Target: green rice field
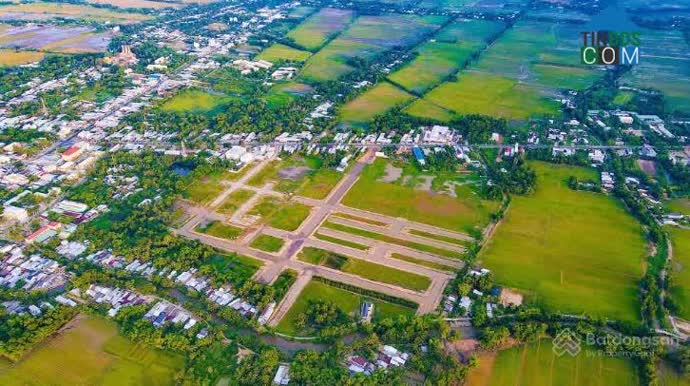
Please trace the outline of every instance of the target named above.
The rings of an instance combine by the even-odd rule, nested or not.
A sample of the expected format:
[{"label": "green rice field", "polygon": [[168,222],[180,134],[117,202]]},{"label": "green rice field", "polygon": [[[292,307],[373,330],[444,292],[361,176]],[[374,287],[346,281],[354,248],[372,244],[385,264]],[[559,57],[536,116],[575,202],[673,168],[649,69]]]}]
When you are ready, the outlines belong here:
[{"label": "green rice field", "polygon": [[372,120],[376,116],[382,114],[391,109],[397,106],[406,104],[415,97],[411,95],[392,84],[384,81],[380,82],[370,89],[366,91],[358,97],[344,105],[339,111],[339,115],[341,122],[352,125],[360,125]]},{"label": "green rice field", "polygon": [[678,198],[669,201],[665,203],[665,207],[670,211],[680,213],[687,215],[690,215],[690,199],[686,198]]},{"label": "green rice field", "polygon": [[73,327],[54,337],[48,339],[18,363],[5,367],[0,363],[0,384],[10,386],[21,385],[175,385],[174,375],[184,367],[184,358],[133,342],[118,334],[116,325],[112,322],[97,317],[85,316],[75,323]]},{"label": "green rice field", "polygon": [[331,38],[347,27],[348,24],[352,21],[354,13],[350,10],[346,10],[331,8],[325,8],[312,15],[294,29],[289,32],[287,37],[291,39],[297,44],[308,50],[317,50]]},{"label": "green rice field", "polygon": [[669,291],[672,299],[677,308],[676,315],[684,319],[690,320],[690,230],[682,229],[673,227],[667,229],[671,238],[673,253],[672,259],[671,284]]},{"label": "green rice field", "polygon": [[315,280],[311,280],[302,291],[297,300],[281,320],[277,327],[277,331],[285,334],[304,336],[316,333],[310,330],[301,330],[297,328],[296,323],[298,316],[306,312],[309,301],[329,301],[334,303],[345,312],[352,316],[356,315],[362,302],[366,300],[373,302],[375,306],[373,319],[377,321],[387,318],[395,318],[399,315],[413,316],[416,310],[411,308],[367,297]]},{"label": "green rice field", "polygon": [[300,50],[281,44],[275,44],[263,50],[255,59],[258,60],[264,60],[272,62],[284,61],[293,62],[303,62],[308,59],[311,54],[310,52]]},{"label": "green rice field", "polygon": [[620,358],[609,357],[598,355],[596,351],[585,347],[576,357],[566,354],[560,357],[553,353],[551,340],[544,339],[530,344],[518,346],[492,354],[484,354],[479,356],[479,366],[471,371],[465,384],[469,386],[538,386],[583,385],[601,386],[610,385],[635,385],[639,384],[636,368],[632,361]]},{"label": "green rice field", "polygon": [[538,176],[538,187],[532,196],[514,196],[502,223],[498,227],[480,255],[481,262],[494,272],[497,283],[526,292],[528,301],[540,304],[550,310],[571,313],[585,313],[593,316],[632,321],[639,320],[638,285],[644,269],[646,249],[640,226],[613,197],[598,193],[574,191],[567,187],[566,178],[576,176],[582,180],[594,180],[598,178],[595,170],[536,162],[531,164]]}]

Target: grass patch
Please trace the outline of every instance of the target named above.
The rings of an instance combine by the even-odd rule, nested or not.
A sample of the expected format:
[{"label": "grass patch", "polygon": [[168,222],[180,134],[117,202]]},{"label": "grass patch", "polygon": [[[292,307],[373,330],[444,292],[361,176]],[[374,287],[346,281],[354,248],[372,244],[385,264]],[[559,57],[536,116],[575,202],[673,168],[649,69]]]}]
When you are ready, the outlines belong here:
[{"label": "grass patch", "polygon": [[0,67],[8,67],[26,64],[41,61],[45,55],[44,53],[35,51],[19,51],[12,49],[0,49]]},{"label": "grass patch", "polygon": [[456,114],[433,103],[425,99],[418,99],[406,107],[403,112],[409,115],[416,117],[435,120],[441,122],[448,122],[455,118]]},{"label": "grass patch", "polygon": [[392,253],[390,257],[394,259],[400,260],[427,267],[430,268],[443,271],[455,272],[457,269],[451,266],[446,265],[421,259],[416,258],[396,253]]},{"label": "grass patch", "polygon": [[317,280],[311,280],[305,287],[296,301],[277,326],[277,331],[290,335],[304,335],[313,334],[315,331],[307,330],[299,330],[296,326],[297,318],[306,311],[310,301],[326,300],[334,303],[345,312],[352,316],[357,313],[361,304],[365,299],[373,302],[375,306],[373,320],[378,321],[388,318],[396,318],[400,315],[412,317],[415,311],[413,308],[391,303],[375,298],[365,296],[339,288],[333,286]]},{"label": "grass patch", "polygon": [[[317,199],[325,199],[331,191],[342,178],[342,174],[324,164],[322,159],[312,156],[301,157],[300,155],[286,159],[273,161],[268,164],[248,181],[248,185],[258,187],[262,187],[270,182],[274,183],[274,190],[284,193],[293,193],[302,196]],[[282,171],[290,168],[304,168],[303,172],[294,178],[283,178],[278,174]]]},{"label": "grass patch", "polygon": [[282,248],[284,244],[284,240],[268,235],[262,234],[254,238],[250,244],[250,247],[253,248],[268,252],[278,252]]},{"label": "grass patch", "polygon": [[338,212],[339,213],[333,213],[332,216],[338,217],[350,220],[364,223],[376,226],[387,226],[388,224],[383,222],[363,217],[352,215],[351,214]]},{"label": "grass patch", "polygon": [[593,316],[632,321],[639,320],[638,287],[645,260],[645,245],[639,225],[614,198],[601,194],[569,190],[566,181],[569,176],[576,176],[582,180],[597,180],[596,170],[534,162],[532,166],[538,174],[538,186],[533,196],[515,196],[504,220],[481,253],[480,258],[485,265],[492,270],[500,284],[528,292],[528,300],[538,303],[550,310],[571,313],[587,313]]},{"label": "grass patch", "polygon": [[264,60],[272,62],[284,61],[293,62],[303,62],[307,60],[311,54],[310,52],[296,49],[282,44],[276,43],[265,49],[256,57],[256,60]]},{"label": "grass patch", "polygon": [[274,228],[289,231],[295,231],[300,225],[310,214],[311,207],[297,202],[283,201],[275,197],[266,196],[248,213],[251,215],[258,215],[270,226]]},{"label": "grass patch", "polygon": [[632,361],[603,355],[591,355],[592,348],[586,347],[576,356],[564,355],[559,357],[553,352],[551,340],[543,339],[533,343],[518,346],[492,354],[488,354],[480,358],[480,365],[471,371],[465,384],[469,386],[482,386],[486,385],[505,386],[524,386],[561,385],[571,384],[601,386],[613,384],[624,385],[634,385],[639,383],[636,369]]},{"label": "grass patch", "polygon": [[184,367],[184,358],[162,351],[149,348],[142,344],[133,342],[119,335],[115,323],[103,319],[89,316],[78,322],[75,327],[47,340],[19,362],[7,368],[0,367],[0,385],[75,385],[98,384],[107,385],[126,384],[149,385],[175,385],[175,373]]},{"label": "grass patch", "polygon": [[230,240],[234,240],[240,237],[244,232],[244,230],[240,228],[225,224],[219,221],[212,221],[207,224],[197,226],[195,231],[210,235],[216,237]]},{"label": "grass patch", "polygon": [[245,166],[241,171],[235,172],[225,169],[217,169],[211,172],[199,173],[192,172],[189,177],[186,187],[183,193],[183,197],[196,203],[205,205],[209,203],[228,187],[221,184],[222,181],[233,181],[240,178],[248,171],[249,167]]},{"label": "grass patch", "polygon": [[196,89],[188,89],[178,93],[174,96],[163,103],[161,107],[164,111],[179,112],[191,111],[200,112],[210,112],[223,104],[229,100],[229,98],[225,96],[212,94]]},{"label": "grass patch", "polygon": [[321,240],[341,245],[355,249],[362,250],[368,250],[369,248],[368,246],[360,244],[350,241],[341,239],[327,235],[321,234],[317,232],[314,236],[318,239]]},{"label": "grass patch", "polygon": [[[410,220],[460,232],[467,232],[476,226],[483,227],[488,224],[490,213],[498,209],[500,202],[483,200],[471,191],[463,192],[456,190],[460,195],[456,198],[443,194],[434,194],[430,192],[417,189],[413,186],[404,185],[400,182],[390,183],[379,181],[385,174],[387,160],[378,159],[373,163],[365,168],[357,182],[343,199],[343,204],[347,206],[386,215],[393,217],[401,217]],[[435,179],[443,177],[439,175]]]},{"label": "grass patch", "polygon": [[205,262],[214,272],[214,276],[221,282],[225,283],[229,283],[238,288],[248,281],[263,265],[262,261],[246,256],[234,254],[228,254],[218,253]]},{"label": "grass patch", "polygon": [[676,314],[685,320],[690,320],[690,230],[683,229],[672,227],[667,230],[671,238],[673,250],[671,281],[671,285],[669,291],[673,301],[677,308]]},{"label": "grass patch", "polygon": [[388,82],[380,82],[375,86],[366,91],[355,99],[344,105],[339,111],[339,116],[341,121],[354,124],[370,122],[376,116],[382,114],[395,107],[407,103],[415,97]]},{"label": "grass patch", "polygon": [[294,42],[308,50],[315,50],[321,47],[330,38],[344,29],[351,21],[354,15],[353,11],[331,8],[324,8],[317,13],[312,15],[298,26],[287,34],[287,37],[293,40]]},{"label": "grass patch", "polygon": [[350,273],[371,280],[383,283],[396,285],[401,287],[418,291],[423,291],[427,289],[432,282],[428,277],[408,272],[395,269],[371,262],[342,255],[316,248],[310,247],[304,247],[298,256],[300,260],[316,265],[321,265],[347,273]]},{"label": "grass patch", "polygon": [[223,202],[217,209],[218,212],[227,215],[231,215],[240,208],[239,207],[250,199],[255,195],[254,191],[243,189],[238,190],[234,191],[230,194],[227,197]]},{"label": "grass patch", "polygon": [[442,235],[435,234],[415,229],[410,229],[409,232],[412,235],[418,236],[426,238],[444,242],[461,246],[466,246],[467,242],[466,241]]},{"label": "grass patch", "polygon": [[680,198],[674,199],[669,201],[664,204],[667,209],[672,212],[680,213],[686,215],[690,215],[690,199],[686,198]]}]

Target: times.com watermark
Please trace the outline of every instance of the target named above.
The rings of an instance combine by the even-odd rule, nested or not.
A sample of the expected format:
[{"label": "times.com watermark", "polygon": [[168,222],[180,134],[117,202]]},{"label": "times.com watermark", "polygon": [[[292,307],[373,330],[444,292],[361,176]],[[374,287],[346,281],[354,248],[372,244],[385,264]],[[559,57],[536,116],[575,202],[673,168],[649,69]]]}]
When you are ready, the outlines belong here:
[{"label": "times.com watermark", "polygon": [[625,348],[633,346],[644,348],[645,347],[653,347],[670,345],[674,345],[678,343],[678,339],[668,336],[635,336],[588,333],[583,336],[567,328],[560,331],[554,338],[552,348],[555,355],[560,357],[568,355],[574,357],[581,354],[591,357],[595,356],[626,357],[630,358],[651,356],[653,353],[644,349],[631,350]]},{"label": "times.com watermark", "polygon": [[582,39],[581,55],[580,59],[582,64],[591,65],[635,65],[639,63],[641,38],[640,33],[636,31],[589,31],[585,32],[580,32]]}]

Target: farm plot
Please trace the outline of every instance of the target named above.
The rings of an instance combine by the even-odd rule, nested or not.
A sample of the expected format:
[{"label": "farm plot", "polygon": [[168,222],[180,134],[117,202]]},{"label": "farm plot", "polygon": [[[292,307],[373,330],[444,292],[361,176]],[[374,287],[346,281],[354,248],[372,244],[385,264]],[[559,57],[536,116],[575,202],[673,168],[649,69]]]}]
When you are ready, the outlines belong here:
[{"label": "farm plot", "polygon": [[87,0],[88,3],[94,4],[111,5],[115,7],[122,8],[130,8],[153,9],[176,8],[183,6],[184,5],[173,2],[165,2],[146,0]]},{"label": "farm plot", "polygon": [[554,24],[530,20],[518,22],[480,55],[479,60],[459,75],[457,81],[447,82],[432,90],[425,96],[426,100],[448,110],[461,114],[475,113],[515,119],[523,119],[533,115],[557,114],[559,105],[556,101],[561,91],[573,89],[577,90],[586,88],[603,75],[603,70],[582,66],[573,56],[579,49],[577,27],[569,24]]},{"label": "farm plot", "polygon": [[646,252],[640,226],[614,198],[601,194],[569,190],[566,181],[570,176],[591,180],[598,178],[594,170],[536,162],[532,164],[538,176],[538,187],[532,196],[514,197],[506,216],[480,255],[481,262],[493,271],[498,282],[503,285],[525,291],[529,300],[551,310],[569,313],[586,313],[592,316],[634,321],[639,319],[638,284],[642,273]]},{"label": "farm plot", "polygon": [[24,26],[12,27],[0,32],[0,47],[35,50],[51,52],[72,53],[104,52],[109,44],[111,37],[111,33],[95,33],[92,28],[79,26],[75,27],[63,27],[48,25],[43,26],[39,25]]},{"label": "farm plot", "polygon": [[336,79],[353,70],[348,61],[356,58],[366,60],[397,47],[411,47],[439,28],[447,19],[441,16],[424,16],[389,14],[378,16],[361,16],[346,30],[307,61],[300,75],[302,79],[311,82],[322,82]]},{"label": "farm plot", "polygon": [[262,51],[256,58],[256,60],[265,60],[271,62],[285,61],[290,62],[303,62],[308,59],[311,54],[310,52],[300,50],[281,44],[274,44]]},{"label": "farm plot", "polygon": [[353,18],[354,12],[350,10],[337,9],[331,8],[324,8],[317,13],[311,16],[293,30],[288,33],[287,37],[291,39],[297,44],[308,50],[314,51],[318,49],[331,38],[347,27]]},{"label": "farm plot", "polygon": [[417,56],[413,61],[398,71],[390,75],[389,79],[396,84],[417,95],[421,95],[429,89],[439,83],[465,65],[473,55],[485,47],[488,40],[501,31],[505,26],[501,23],[492,21],[476,20],[460,20],[445,27],[434,36],[432,41],[423,44],[415,52]]},{"label": "farm plot", "polygon": [[48,20],[56,18],[79,19],[87,21],[102,22],[106,22],[120,24],[132,24],[154,18],[152,16],[131,12],[119,12],[107,9],[78,4],[40,2],[30,3],[12,4],[0,6],[0,20],[20,20],[33,21]]},{"label": "farm plot", "polygon": [[[357,182],[343,199],[344,204],[351,207],[370,211],[394,217],[402,217],[410,220],[460,232],[467,232],[476,227],[482,227],[489,223],[489,215],[499,207],[499,202],[483,200],[471,189],[462,189],[458,187],[454,190],[455,196],[447,194],[439,194],[441,190],[435,191],[431,189],[419,189],[417,185],[409,182],[415,180],[414,175],[406,170],[400,175],[390,181],[386,180],[393,165],[382,159],[377,159],[373,164],[366,166]],[[440,175],[435,175],[433,180],[445,178]]]},{"label": "farm plot", "polygon": [[543,339],[530,344],[518,346],[492,354],[479,355],[479,366],[471,371],[466,382],[466,386],[504,386],[591,385],[607,385],[611,384],[626,385],[633,385],[639,383],[637,372],[633,363],[625,359],[600,355],[591,348],[583,347],[582,351],[576,356],[566,355],[558,356],[553,352],[551,340]]},{"label": "farm plot", "polygon": [[621,78],[621,84],[638,88],[658,90],[664,93],[666,106],[669,111],[677,111],[683,113],[690,113],[690,94],[687,86],[690,82],[690,47],[680,31],[674,30],[651,30],[645,29],[640,32],[642,43],[641,44],[639,64],[635,66]]},{"label": "farm plot", "polygon": [[358,97],[348,103],[339,110],[340,121],[345,124],[349,125],[358,126],[363,125],[370,121],[376,116],[382,114],[395,107],[407,103],[415,97],[386,81],[377,83],[373,88],[368,90]]},{"label": "farm plot", "polygon": [[5,67],[21,65],[40,61],[44,58],[45,54],[41,52],[33,51],[20,51],[12,49],[0,49],[0,67]]},{"label": "farm plot", "polygon": [[673,250],[673,255],[671,275],[671,286],[669,290],[672,299],[677,308],[676,314],[683,319],[690,320],[690,230],[675,228],[670,228],[668,231],[671,238]]},{"label": "farm plot", "polygon": [[376,298],[365,296],[312,279],[304,288],[296,301],[277,326],[277,331],[285,334],[294,335],[307,335],[316,333],[312,330],[298,327],[298,320],[300,316],[306,312],[310,303],[316,301],[327,301],[332,302],[339,308],[349,315],[354,317],[363,301],[371,301],[374,305],[374,311],[373,320],[378,321],[388,318],[397,318],[399,315],[410,316],[414,315],[415,309],[392,303]]},{"label": "farm plot", "polygon": [[0,384],[11,386],[32,384],[41,385],[131,384],[148,385],[175,385],[174,374],[184,367],[184,358],[162,351],[149,348],[142,344],[133,342],[119,335],[115,324],[104,319],[93,317],[86,317],[75,322],[75,326],[48,340],[26,356],[23,360],[6,368],[0,368]]}]

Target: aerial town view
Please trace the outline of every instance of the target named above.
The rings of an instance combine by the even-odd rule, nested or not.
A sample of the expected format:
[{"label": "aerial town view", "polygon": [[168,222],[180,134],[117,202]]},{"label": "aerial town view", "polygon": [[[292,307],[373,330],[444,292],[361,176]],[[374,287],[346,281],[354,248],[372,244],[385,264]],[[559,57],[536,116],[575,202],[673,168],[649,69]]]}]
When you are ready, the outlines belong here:
[{"label": "aerial town view", "polygon": [[0,385],[252,385],[423,385],[490,386],[631,385],[690,386],[690,0],[104,0],[4,0],[0,2]]}]

